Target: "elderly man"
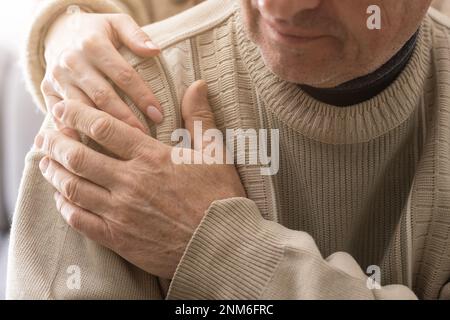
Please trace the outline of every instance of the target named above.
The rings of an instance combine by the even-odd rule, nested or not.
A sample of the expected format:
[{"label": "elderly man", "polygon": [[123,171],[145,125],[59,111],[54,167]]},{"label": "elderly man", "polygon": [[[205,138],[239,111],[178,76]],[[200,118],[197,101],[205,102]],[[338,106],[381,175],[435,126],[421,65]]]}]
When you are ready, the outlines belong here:
[{"label": "elderly man", "polygon": [[[231,1],[208,1],[185,13],[144,29],[163,50],[160,58],[140,58],[125,52],[125,57],[155,93],[161,118],[122,95],[144,127],[138,130],[104,112],[91,108],[88,99],[61,101],[44,95],[50,113],[28,161],[13,229],[7,294],[12,298],[271,299],[329,299],[450,298],[450,177],[449,113],[450,103],[450,20],[429,7],[432,1],[301,0]],[[172,133],[184,126],[193,136],[196,122],[202,122],[202,129],[279,129],[279,140],[274,140],[280,154],[279,172],[274,176],[261,175],[261,165],[175,164]],[[201,157],[214,141],[198,134],[189,153]],[[82,133],[82,144],[64,127]],[[54,122],[61,124],[63,133],[54,130]]]}]

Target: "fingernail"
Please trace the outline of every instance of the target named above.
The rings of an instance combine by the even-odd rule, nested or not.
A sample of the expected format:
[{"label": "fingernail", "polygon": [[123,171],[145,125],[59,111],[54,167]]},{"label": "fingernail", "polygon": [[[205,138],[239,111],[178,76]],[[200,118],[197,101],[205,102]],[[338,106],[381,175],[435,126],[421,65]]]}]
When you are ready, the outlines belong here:
[{"label": "fingernail", "polygon": [[41,172],[45,174],[49,165],[49,161],[50,162],[48,157],[46,157],[42,159],[39,165]]},{"label": "fingernail", "polygon": [[151,120],[153,120],[155,123],[160,124],[163,120],[163,116],[161,112],[155,107],[153,106],[151,106],[147,108],[147,114]]},{"label": "fingernail", "polygon": [[59,192],[55,192],[54,195],[54,200],[57,201],[58,201],[60,196]]},{"label": "fingernail", "polygon": [[38,149],[42,149],[43,144],[44,140],[44,137],[40,134],[36,136],[34,144],[35,144],[35,145]]},{"label": "fingernail", "polygon": [[145,46],[149,48],[149,49],[156,50],[160,50],[160,48],[155,44],[151,41],[146,41],[145,44]]},{"label": "fingernail", "polygon": [[65,106],[64,102],[60,102],[56,104],[55,104],[52,109],[51,111],[54,117],[58,119],[61,119],[64,113]]}]

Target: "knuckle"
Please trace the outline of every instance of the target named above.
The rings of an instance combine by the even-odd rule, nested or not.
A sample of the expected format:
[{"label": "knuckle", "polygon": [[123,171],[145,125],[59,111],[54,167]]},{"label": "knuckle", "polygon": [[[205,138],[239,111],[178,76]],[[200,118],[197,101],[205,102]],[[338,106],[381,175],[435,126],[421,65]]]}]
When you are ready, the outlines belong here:
[{"label": "knuckle", "polygon": [[102,116],[94,121],[91,126],[90,131],[93,136],[94,137],[102,141],[109,140],[109,139],[113,134],[113,122],[111,118],[107,116]]},{"label": "knuckle", "polygon": [[53,79],[58,80],[62,79],[64,74],[65,74],[65,70],[64,69],[61,65],[57,64],[58,65],[54,65],[51,69],[50,74],[52,78]]},{"label": "knuckle", "polygon": [[100,107],[107,105],[110,102],[111,98],[111,94],[110,94],[108,89],[101,88],[94,91],[91,98],[94,103],[95,104]]},{"label": "knuckle", "polygon": [[56,176],[56,168],[55,168],[53,163],[51,161],[45,173],[46,178],[54,185],[56,186],[57,185]]},{"label": "knuckle", "polygon": [[76,173],[79,173],[82,169],[85,161],[85,157],[84,152],[80,149],[74,149],[66,152],[64,156],[64,164],[66,168]]},{"label": "knuckle", "polygon": [[144,31],[137,26],[136,27],[132,32],[131,37],[131,38],[135,40],[136,41],[142,41],[147,39],[147,37]]},{"label": "knuckle", "polygon": [[136,152],[140,154],[140,158],[136,158],[142,163],[142,161],[146,163],[151,163],[155,165],[155,169],[154,167],[153,170],[161,170],[164,166],[164,164],[171,162],[171,149],[165,148],[166,147],[154,146],[150,149],[146,143],[140,143],[138,142],[135,147]]},{"label": "knuckle", "polygon": [[56,145],[57,145],[57,141],[56,137],[52,134],[46,134],[45,137],[43,145],[43,149],[45,150],[51,155],[55,153]]},{"label": "knuckle", "polygon": [[88,53],[95,53],[100,47],[102,43],[103,39],[103,37],[99,35],[95,34],[92,35],[81,40],[80,46],[82,51]]},{"label": "knuckle", "polygon": [[78,230],[82,229],[82,214],[79,210],[72,208],[68,208],[66,209],[67,211],[66,215],[67,217],[67,222],[69,225],[71,227],[76,230]]},{"label": "knuckle", "polygon": [[73,202],[77,201],[78,189],[78,181],[77,181],[73,178],[68,178],[63,182],[61,186],[61,190],[65,197],[69,200]]},{"label": "knuckle", "polygon": [[200,121],[205,122],[208,124],[214,123],[215,117],[214,119],[214,115],[211,111],[203,109],[197,109],[192,115],[194,121]]},{"label": "knuckle", "polygon": [[54,94],[53,86],[52,85],[50,81],[46,78],[41,82],[41,83],[40,87],[41,91],[44,95],[50,95]]},{"label": "knuckle", "polygon": [[140,106],[147,106],[153,104],[155,104],[156,98],[153,94],[152,89],[145,84],[145,82],[141,82],[141,78],[138,75],[137,80],[138,86],[136,86],[138,93],[139,91],[139,95],[136,99],[135,97],[135,102]]},{"label": "knuckle", "polygon": [[156,151],[155,149],[155,152],[149,152],[145,153],[147,157],[148,160],[154,163],[161,164],[161,168],[163,164],[168,163],[171,161],[171,154],[167,152],[164,152],[164,150]]},{"label": "knuckle", "polygon": [[58,197],[56,203],[56,207],[58,212],[62,213],[63,211],[63,207],[64,203],[62,198],[60,197]]},{"label": "knuckle", "polygon": [[131,84],[134,78],[134,70],[130,69],[123,69],[118,73],[117,78],[118,84],[122,86],[127,86]]},{"label": "knuckle", "polygon": [[60,57],[60,65],[64,68],[69,70],[73,70],[77,67],[79,59],[78,54],[73,51],[67,51],[63,53],[62,53]]}]

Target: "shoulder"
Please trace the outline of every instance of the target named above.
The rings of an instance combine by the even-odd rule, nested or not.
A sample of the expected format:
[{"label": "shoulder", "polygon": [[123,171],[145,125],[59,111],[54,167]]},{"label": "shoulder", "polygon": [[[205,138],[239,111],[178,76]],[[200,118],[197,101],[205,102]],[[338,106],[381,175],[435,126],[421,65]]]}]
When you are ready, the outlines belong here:
[{"label": "shoulder", "polygon": [[144,27],[144,31],[163,49],[184,40],[212,30],[219,26],[222,23],[232,17],[238,7],[237,1],[233,0],[208,0],[182,13],[157,23]]},{"label": "shoulder", "polygon": [[[239,7],[237,0],[209,0],[200,4],[177,15],[167,19],[144,27],[143,30],[149,35],[153,42],[159,45],[163,52],[168,48],[172,47],[182,42],[208,32],[214,32],[214,30],[233,16]],[[135,67],[142,63],[146,59],[142,59],[134,55],[125,48],[121,52],[128,61]]]},{"label": "shoulder", "polygon": [[[171,89],[179,103],[188,86],[195,81],[198,75],[198,51],[209,49],[196,42],[190,41],[199,37],[211,40],[224,33],[232,33],[232,26],[231,21],[240,8],[237,0],[208,0],[178,15],[143,28],[153,41],[161,47],[163,53],[157,58],[139,58],[126,49],[121,51],[127,61],[139,72],[146,82],[155,88],[151,83],[165,82],[165,90]],[[217,31],[226,25],[228,29]]]},{"label": "shoulder", "polygon": [[[239,9],[238,0],[208,0],[197,6],[169,19],[144,27],[144,31],[151,37],[152,41],[161,46],[162,52],[160,56],[152,58],[142,58],[135,55],[125,48],[120,51],[124,57],[138,72],[143,79],[151,88],[164,110],[165,118],[164,126],[158,129],[157,139],[170,144],[170,136],[173,131],[181,126],[180,111],[181,101],[185,91],[199,76],[199,57],[201,49],[209,52],[208,46],[201,45],[196,41],[191,41],[202,37],[206,42],[221,36],[225,33],[232,33],[233,25],[232,21]],[[127,100],[124,94],[118,89],[121,95],[134,111],[138,112],[131,101]],[[221,29],[226,26],[226,30]]]}]

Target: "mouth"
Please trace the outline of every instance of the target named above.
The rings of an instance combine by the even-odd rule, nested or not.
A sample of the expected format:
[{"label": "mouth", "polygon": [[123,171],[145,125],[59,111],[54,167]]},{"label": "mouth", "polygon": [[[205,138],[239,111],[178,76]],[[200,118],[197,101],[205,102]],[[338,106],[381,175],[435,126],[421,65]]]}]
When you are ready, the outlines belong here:
[{"label": "mouth", "polygon": [[329,37],[324,35],[316,34],[302,30],[295,29],[282,27],[263,18],[262,23],[264,31],[274,42],[287,46],[294,47],[301,46]]}]

